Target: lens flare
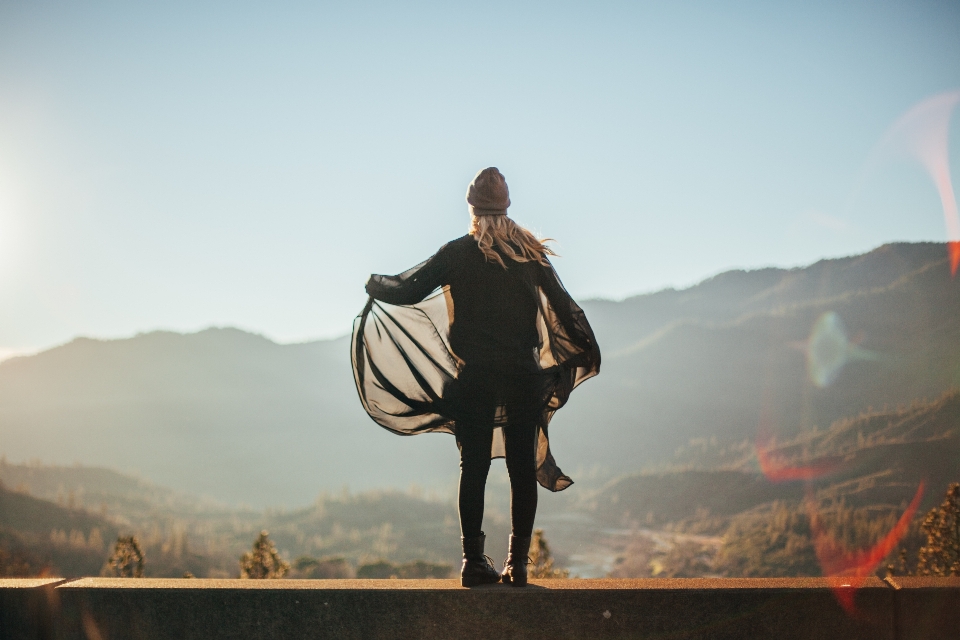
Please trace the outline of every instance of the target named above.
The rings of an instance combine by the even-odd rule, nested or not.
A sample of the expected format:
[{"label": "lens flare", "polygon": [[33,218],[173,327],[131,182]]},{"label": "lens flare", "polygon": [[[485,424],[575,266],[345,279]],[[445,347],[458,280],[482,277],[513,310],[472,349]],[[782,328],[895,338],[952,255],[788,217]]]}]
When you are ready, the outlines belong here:
[{"label": "lens flare", "polygon": [[859,616],[855,603],[856,592],[874,572],[879,565],[896,547],[906,534],[919,506],[925,490],[925,481],[921,482],[913,498],[897,522],[878,542],[866,549],[850,549],[830,535],[825,526],[816,501],[812,481],[823,478],[841,469],[845,461],[840,457],[822,457],[801,466],[790,465],[786,455],[776,452],[776,444],[771,436],[767,418],[762,417],[755,445],[756,456],[763,475],[771,482],[803,481],[807,483],[804,502],[804,508],[809,518],[812,542],[815,554],[824,576],[828,579],[831,590],[839,603],[850,616]]},{"label": "lens flare", "polygon": [[830,578],[843,577],[844,582],[833,587],[834,596],[848,613],[855,614],[854,599],[855,593],[873,573],[879,565],[896,547],[906,534],[919,505],[925,490],[925,482],[922,481],[909,505],[891,530],[874,545],[866,549],[851,550],[826,532],[811,489],[808,489],[805,505],[809,516],[814,549],[820,565],[825,576]]},{"label": "lens flare", "polygon": [[862,348],[855,342],[849,340],[844,326],[838,314],[832,311],[822,314],[815,323],[806,345],[807,366],[809,379],[819,388],[825,388],[834,382],[846,364],[858,360],[879,360],[879,354]]},{"label": "lens flare", "polygon": [[769,402],[764,402],[759,421],[757,435],[754,444],[755,453],[761,472],[768,481],[775,483],[798,481],[808,481],[820,478],[836,471],[843,464],[843,458],[835,456],[818,458],[801,466],[796,466],[789,464],[785,455],[776,451],[776,444],[772,427],[774,422]]},{"label": "lens flare", "polygon": [[756,454],[761,471],[767,480],[776,483],[795,481],[807,481],[817,479],[832,473],[840,467],[842,460],[835,457],[818,459],[809,464],[801,466],[791,466],[786,463],[784,457],[773,452],[772,441],[768,438],[759,438],[755,444]]},{"label": "lens flare", "polygon": [[942,205],[948,239],[948,250],[951,274],[955,276],[960,262],[960,217],[950,174],[948,145],[950,120],[953,112],[960,100],[960,89],[930,97],[913,106],[891,125],[874,152],[874,161],[881,156],[899,155],[910,157],[918,161],[926,170],[936,186]]}]

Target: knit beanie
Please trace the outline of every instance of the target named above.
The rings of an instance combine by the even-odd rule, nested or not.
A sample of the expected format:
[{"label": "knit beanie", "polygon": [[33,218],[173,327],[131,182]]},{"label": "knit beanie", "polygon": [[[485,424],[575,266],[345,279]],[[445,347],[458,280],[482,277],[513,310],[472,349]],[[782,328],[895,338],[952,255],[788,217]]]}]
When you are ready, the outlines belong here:
[{"label": "knit beanie", "polygon": [[491,215],[506,215],[507,209],[511,204],[507,185],[504,177],[496,167],[489,167],[478,172],[468,188],[466,200],[470,207],[471,213],[476,216]]}]

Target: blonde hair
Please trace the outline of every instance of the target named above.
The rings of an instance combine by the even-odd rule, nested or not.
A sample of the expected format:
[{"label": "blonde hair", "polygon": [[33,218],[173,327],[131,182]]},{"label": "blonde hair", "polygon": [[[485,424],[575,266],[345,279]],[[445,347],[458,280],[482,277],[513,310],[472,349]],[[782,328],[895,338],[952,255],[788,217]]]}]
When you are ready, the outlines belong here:
[{"label": "blonde hair", "polygon": [[544,243],[554,241],[549,238],[539,239],[532,233],[505,215],[485,215],[479,216],[471,215],[471,223],[469,232],[477,241],[480,249],[489,262],[497,262],[506,269],[506,265],[500,254],[494,250],[494,244],[504,255],[517,262],[534,261],[549,267],[547,255],[558,255]]}]

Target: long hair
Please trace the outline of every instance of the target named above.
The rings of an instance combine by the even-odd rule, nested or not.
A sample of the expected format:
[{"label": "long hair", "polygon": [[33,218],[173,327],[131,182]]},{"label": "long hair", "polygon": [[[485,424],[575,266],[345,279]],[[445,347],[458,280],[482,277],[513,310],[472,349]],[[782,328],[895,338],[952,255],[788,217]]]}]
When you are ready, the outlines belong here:
[{"label": "long hair", "polygon": [[498,251],[494,250],[494,244],[504,255],[517,262],[535,261],[545,266],[549,265],[547,255],[558,255],[544,243],[554,240],[549,238],[539,239],[532,233],[512,220],[506,215],[487,215],[479,216],[471,215],[471,223],[469,232],[477,241],[480,249],[489,262],[497,262],[505,269],[506,264]]}]

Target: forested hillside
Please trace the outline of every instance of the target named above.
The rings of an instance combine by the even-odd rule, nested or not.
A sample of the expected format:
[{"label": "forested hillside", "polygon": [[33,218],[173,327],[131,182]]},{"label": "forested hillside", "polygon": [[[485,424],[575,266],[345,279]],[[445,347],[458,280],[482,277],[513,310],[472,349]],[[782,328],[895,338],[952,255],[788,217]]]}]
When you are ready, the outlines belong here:
[{"label": "forested hillside", "polygon": [[[537,524],[546,528],[561,562],[589,575],[653,576],[740,575],[821,575],[825,570],[815,554],[815,537],[826,535],[853,550],[867,548],[887,536],[924,485],[908,536],[899,541],[915,557],[919,541],[917,523],[928,509],[941,501],[947,484],[960,480],[960,391],[952,391],[931,402],[868,413],[787,439],[757,438],[720,448],[701,441],[683,449],[665,471],[623,475],[597,489],[543,496]],[[24,573],[50,571],[79,576],[98,572],[117,533],[137,533],[147,555],[146,575],[180,576],[184,572],[211,577],[237,575],[237,559],[261,529],[269,529],[282,555],[304,571],[327,571],[341,577],[354,574],[362,565],[384,560],[394,565],[422,561],[453,567],[460,551],[453,495],[424,496],[417,490],[322,494],[313,504],[295,510],[232,508],[165,489],[142,480],[103,469],[0,463],[0,528],[0,566]],[[502,558],[508,531],[508,487],[496,469],[490,482],[485,520],[489,553]]]},{"label": "forested hillside", "polygon": [[[941,502],[950,483],[960,481],[960,391],[952,391],[929,403],[918,402],[898,409],[872,412],[839,421],[826,430],[809,431],[785,441],[757,439],[721,449],[698,442],[678,453],[674,471],[626,476],[611,482],[582,505],[603,525],[631,530],[629,541],[606,541],[619,549],[623,563],[617,575],[651,575],[651,561],[669,561],[679,575],[822,575],[826,570],[816,558],[814,540],[818,535],[851,550],[866,549],[888,535],[916,497],[920,496],[910,529],[879,569],[892,562],[902,546],[913,559],[922,540],[917,525],[927,511]],[[648,536],[638,531],[665,527],[674,531],[716,536],[713,548],[702,544],[674,545],[672,557],[655,553]]]},{"label": "forested hillside", "polygon": [[[225,507],[163,489],[135,478],[101,469],[12,464],[0,462],[0,576],[60,575],[65,577],[99,575],[119,535],[136,535],[145,557],[144,576],[182,577],[186,572],[198,577],[238,577],[240,555],[248,549],[261,530],[268,529],[284,558],[302,567],[334,567],[348,578],[364,565],[384,561],[398,565],[427,561],[434,571],[452,567],[460,554],[459,531],[455,507],[450,500],[398,491],[323,494],[312,504],[295,510],[269,509],[260,511]],[[507,520],[492,502],[488,511],[488,524],[503,530]],[[505,552],[506,534],[489,544],[490,552]],[[101,501],[99,508],[86,502],[94,495]],[[19,482],[14,490],[8,488],[11,480]],[[32,488],[48,495],[31,495]]]}]

